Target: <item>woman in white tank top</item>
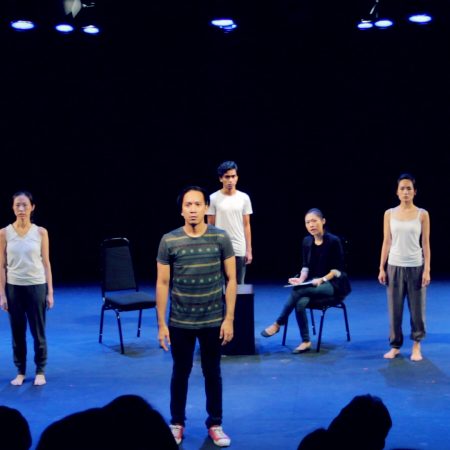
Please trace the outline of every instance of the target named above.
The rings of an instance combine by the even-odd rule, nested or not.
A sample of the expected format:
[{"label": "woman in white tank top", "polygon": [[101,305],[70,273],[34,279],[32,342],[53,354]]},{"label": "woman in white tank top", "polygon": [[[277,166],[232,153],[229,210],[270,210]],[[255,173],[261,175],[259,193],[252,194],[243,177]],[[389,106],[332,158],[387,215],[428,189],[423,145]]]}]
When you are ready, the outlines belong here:
[{"label": "woman in white tank top", "polygon": [[387,286],[387,295],[390,330],[389,340],[391,348],[383,357],[391,360],[400,354],[400,349],[403,344],[402,322],[404,303],[406,297],[411,319],[411,329],[410,338],[414,340],[410,360],[417,361],[422,360],[420,341],[425,337],[425,318],[426,288],[430,282],[430,219],[427,211],[417,207],[414,203],[414,198],[416,194],[415,179],[411,174],[402,174],[397,181],[397,195],[401,203],[395,208],[388,209],[384,215],[384,236],[382,246],[378,279],[380,283]]},{"label": "woman in white tank top", "polygon": [[0,230],[0,305],[3,310],[9,312],[12,335],[14,362],[17,368],[17,376],[11,381],[12,385],[21,386],[25,379],[27,356],[26,331],[28,323],[34,342],[36,370],[34,385],[40,386],[46,383],[45,370],[47,359],[47,346],[45,328],[46,309],[54,307],[52,276],[49,255],[49,240],[47,230],[32,223],[31,217],[35,207],[31,194],[27,192],[21,191],[13,195],[13,210],[16,217],[15,222]]}]

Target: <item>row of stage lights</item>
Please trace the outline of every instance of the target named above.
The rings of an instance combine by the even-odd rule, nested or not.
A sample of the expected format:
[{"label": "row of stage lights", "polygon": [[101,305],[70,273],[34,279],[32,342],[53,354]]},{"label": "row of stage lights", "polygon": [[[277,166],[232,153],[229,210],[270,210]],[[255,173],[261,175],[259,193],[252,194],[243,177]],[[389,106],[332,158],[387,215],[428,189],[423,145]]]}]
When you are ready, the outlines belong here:
[{"label": "row of stage lights", "polygon": [[[357,28],[361,30],[366,30],[374,28],[382,29],[386,29],[394,26],[394,20],[386,17],[362,19],[357,25]],[[236,23],[231,19],[217,19],[211,21],[211,24],[221,29],[226,33],[230,32],[236,29],[237,27]],[[429,24],[433,20],[432,16],[426,13],[419,14],[413,14],[408,17],[408,21],[414,24],[423,25]]]},{"label": "row of stage lights", "polygon": [[[380,12],[380,0],[376,0],[368,15],[357,23],[357,28],[361,30],[378,29],[386,29],[394,26],[395,21],[387,16],[383,16]],[[78,31],[90,35],[98,35],[101,31],[100,27],[94,24],[76,26],[68,21],[62,22],[54,25],[54,29],[58,32],[64,34],[70,34]],[[234,20],[230,18],[218,18],[210,21],[211,25],[220,29],[227,34],[235,30],[239,27]],[[11,29],[21,32],[25,32],[38,28],[37,24],[31,20],[17,20],[10,22]],[[411,14],[407,17],[408,21],[414,24],[423,25],[430,24],[433,20],[432,14],[424,12]]]},{"label": "row of stage lights", "polygon": [[[54,30],[60,33],[65,34],[69,34],[73,33],[78,30],[85,34],[92,35],[96,35],[100,33],[100,27],[93,25],[85,25],[78,28],[70,23],[62,22],[54,25]],[[37,28],[36,22],[29,20],[15,20],[10,23],[11,28],[16,31],[21,32],[25,32],[33,30]]]},{"label": "row of stage lights", "polygon": [[[395,24],[394,20],[387,17],[381,17],[383,18],[369,19],[362,19],[356,26],[361,30],[366,30],[374,28],[382,29],[386,29],[391,27]],[[412,15],[408,17],[408,21],[415,24],[421,25],[425,25],[430,23],[433,19],[430,14],[423,13],[425,14],[418,14]]]},{"label": "row of stage lights", "polygon": [[[375,1],[370,11],[366,17],[360,20],[357,26],[359,30],[380,29],[387,29],[393,27],[396,22],[391,16],[380,8],[380,0],[375,0]],[[425,8],[421,8],[421,10],[418,10],[405,16],[408,22],[419,25],[425,25],[429,24],[434,20],[430,13],[426,12]]]},{"label": "row of stage lights", "polygon": [[[17,20],[9,22],[11,27],[14,31],[24,32],[33,30],[37,28],[36,22],[30,20]],[[211,21],[211,25],[216,27],[222,30],[226,33],[233,31],[237,28],[237,24],[231,19],[215,19]],[[66,34],[72,33],[76,31],[76,27],[69,23],[59,23],[53,26],[55,30],[61,33]],[[92,35],[100,34],[100,27],[96,25],[86,25],[79,27],[79,30],[84,33]]]},{"label": "row of stage lights", "polygon": [[[385,29],[392,27],[395,21],[386,17],[381,18],[367,19],[362,19],[356,26],[361,30],[366,30],[374,28]],[[220,28],[223,32],[228,33],[235,30],[237,28],[237,24],[231,19],[215,19],[211,21],[211,25]],[[37,26],[36,23],[30,20],[17,20],[10,23],[11,28],[16,31],[23,32],[34,30]],[[430,14],[418,14],[412,15],[407,19],[412,23],[422,25],[428,24],[433,20]],[[59,23],[53,26],[57,32],[64,34],[69,34],[74,32],[78,29],[73,25],[69,23]],[[79,27],[80,32],[90,35],[98,35],[101,31],[99,26],[90,24]]]},{"label": "row of stage lights", "polygon": [[11,29],[18,32],[26,33],[35,30],[44,31],[50,29],[62,34],[70,34],[78,32],[90,35],[96,35],[100,34],[101,29],[96,23],[96,6],[95,2],[85,2],[85,0],[54,0],[52,4],[44,4],[48,8],[41,8],[33,2],[20,1],[16,1],[11,11],[11,16],[19,19],[9,21]]}]

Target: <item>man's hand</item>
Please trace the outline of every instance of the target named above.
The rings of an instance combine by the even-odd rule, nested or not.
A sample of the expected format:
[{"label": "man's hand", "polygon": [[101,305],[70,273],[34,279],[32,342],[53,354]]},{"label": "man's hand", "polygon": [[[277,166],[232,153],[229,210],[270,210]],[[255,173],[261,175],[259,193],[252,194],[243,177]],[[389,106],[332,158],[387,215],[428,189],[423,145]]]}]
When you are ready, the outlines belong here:
[{"label": "man's hand", "polygon": [[222,324],[220,330],[220,339],[222,339],[222,345],[225,345],[233,339],[233,320],[231,319],[225,319]]}]

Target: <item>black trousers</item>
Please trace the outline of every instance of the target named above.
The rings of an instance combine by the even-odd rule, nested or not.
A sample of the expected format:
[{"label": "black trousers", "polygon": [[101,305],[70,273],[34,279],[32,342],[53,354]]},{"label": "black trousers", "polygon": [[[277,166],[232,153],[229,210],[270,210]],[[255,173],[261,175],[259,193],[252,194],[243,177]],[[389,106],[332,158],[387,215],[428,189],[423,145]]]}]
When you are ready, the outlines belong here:
[{"label": "black trousers", "polygon": [[198,338],[200,348],[202,372],[205,380],[206,408],[208,415],[205,423],[208,428],[215,425],[222,425],[222,382],[220,365],[221,357],[221,341],[219,337],[220,331],[219,327],[199,329],[195,330],[170,327],[171,350],[173,361],[173,366],[171,382],[171,401],[170,405],[171,415],[171,424],[185,425],[186,418],[185,413],[188,388],[188,381],[193,365],[193,359],[196,342]]},{"label": "black trousers", "polygon": [[237,284],[245,284],[246,266],[245,261],[245,257],[236,257],[236,268]]},{"label": "black trousers", "polygon": [[8,309],[12,333],[12,340],[14,363],[16,366],[19,374],[25,375],[26,371],[27,353],[26,333],[28,322],[34,342],[34,361],[36,365],[36,374],[43,374],[44,372],[47,360],[47,345],[45,333],[47,284],[21,286],[6,284],[6,292],[8,303]]}]

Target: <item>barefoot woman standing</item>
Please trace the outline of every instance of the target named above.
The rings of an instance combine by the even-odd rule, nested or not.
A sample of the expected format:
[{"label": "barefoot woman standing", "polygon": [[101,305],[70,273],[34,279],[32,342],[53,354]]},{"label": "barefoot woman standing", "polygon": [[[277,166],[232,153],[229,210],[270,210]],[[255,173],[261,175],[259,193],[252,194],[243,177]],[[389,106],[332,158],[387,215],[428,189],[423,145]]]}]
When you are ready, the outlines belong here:
[{"label": "barefoot woman standing", "polygon": [[32,223],[31,217],[35,207],[32,196],[29,192],[21,191],[13,195],[13,210],[16,217],[15,222],[0,230],[0,307],[9,313],[12,335],[14,362],[18,371],[17,376],[11,381],[11,385],[20,386],[25,381],[27,353],[26,334],[28,322],[34,343],[34,360],[36,367],[34,385],[42,385],[46,383],[45,372],[45,367],[47,360],[47,345],[45,331],[46,308],[52,308],[54,303],[51,267],[49,257],[49,240],[47,230]]},{"label": "barefoot woman standing", "polygon": [[400,201],[399,206],[387,210],[384,215],[384,235],[381,253],[379,274],[378,278],[379,282],[387,286],[387,296],[390,327],[390,351],[384,354],[384,358],[393,359],[400,353],[400,349],[403,343],[402,322],[404,302],[406,297],[410,316],[411,332],[410,336],[413,341],[411,360],[416,361],[422,360],[420,341],[425,337],[425,318],[426,288],[430,283],[430,220],[428,212],[414,204],[414,198],[417,193],[414,176],[406,173],[401,175],[397,181],[397,195]]}]

